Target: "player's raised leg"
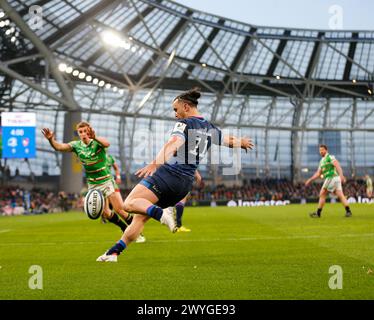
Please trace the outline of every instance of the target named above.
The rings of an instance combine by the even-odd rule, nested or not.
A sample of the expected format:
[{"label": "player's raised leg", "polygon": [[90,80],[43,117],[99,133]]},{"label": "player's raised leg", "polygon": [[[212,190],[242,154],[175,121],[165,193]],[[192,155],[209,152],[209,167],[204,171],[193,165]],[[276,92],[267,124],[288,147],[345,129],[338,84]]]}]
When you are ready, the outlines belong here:
[{"label": "player's raised leg", "polygon": [[172,213],[168,210],[155,205],[159,200],[155,193],[150,190],[145,186],[139,183],[131,192],[126,199],[124,207],[126,211],[138,214],[146,215],[168,226],[171,231],[175,232],[176,227],[176,223]]}]

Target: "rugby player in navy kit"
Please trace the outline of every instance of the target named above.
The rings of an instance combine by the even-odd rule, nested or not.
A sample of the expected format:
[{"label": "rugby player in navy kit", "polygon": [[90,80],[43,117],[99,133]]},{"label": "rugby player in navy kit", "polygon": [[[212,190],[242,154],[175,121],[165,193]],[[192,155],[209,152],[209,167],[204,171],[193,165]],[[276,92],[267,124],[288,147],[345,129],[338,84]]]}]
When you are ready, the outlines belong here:
[{"label": "rugby player in navy kit", "polygon": [[131,192],[126,199],[124,210],[135,214],[132,223],[126,230],[120,240],[104,254],[98,257],[97,261],[108,262],[117,262],[117,257],[131,242],[135,241],[144,228],[144,224],[152,217],[168,227],[174,233],[177,229],[175,218],[168,207],[173,206],[181,200],[191,191],[195,172],[200,162],[210,148],[212,144],[221,145],[231,148],[241,148],[246,150],[254,148],[250,138],[239,138],[230,135],[222,136],[222,131],[202,117],[197,110],[198,100],[201,95],[199,89],[192,89],[176,97],[173,102],[173,109],[178,120],[168,141],[149,165],[139,170],[135,174],[143,179]]}]

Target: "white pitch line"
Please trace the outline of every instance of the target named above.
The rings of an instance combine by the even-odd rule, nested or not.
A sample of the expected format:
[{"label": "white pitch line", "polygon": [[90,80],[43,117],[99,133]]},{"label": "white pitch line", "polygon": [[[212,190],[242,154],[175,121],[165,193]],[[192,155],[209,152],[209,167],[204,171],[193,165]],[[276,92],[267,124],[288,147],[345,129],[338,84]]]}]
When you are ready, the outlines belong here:
[{"label": "white pitch line", "polygon": [[4,233],[9,232],[12,230],[10,229],[3,229],[5,230],[0,230],[0,233]]},{"label": "white pitch line", "polygon": [[[351,238],[374,237],[374,233],[367,233],[365,234],[357,234],[331,235],[324,236],[320,235],[298,236],[272,237],[256,237],[234,238],[225,238],[203,239],[175,239],[153,240],[149,240],[149,243],[179,242],[202,242],[243,241],[254,241],[275,240],[312,239],[316,239],[329,238],[327,239]],[[45,246],[72,245],[100,244],[107,243],[114,243],[114,240],[105,240],[101,241],[83,241],[55,242],[31,242],[25,243],[21,242],[15,243],[7,243],[1,242],[0,246],[38,246],[36,245]]]}]

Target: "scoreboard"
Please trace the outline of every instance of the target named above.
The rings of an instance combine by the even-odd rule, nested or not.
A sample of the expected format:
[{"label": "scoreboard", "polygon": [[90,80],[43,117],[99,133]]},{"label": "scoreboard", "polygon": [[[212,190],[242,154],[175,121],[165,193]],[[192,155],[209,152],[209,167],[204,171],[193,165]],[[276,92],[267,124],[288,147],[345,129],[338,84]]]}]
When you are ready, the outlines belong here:
[{"label": "scoreboard", "polygon": [[36,115],[35,113],[21,112],[1,112],[2,150],[2,158],[36,158],[36,153]]}]

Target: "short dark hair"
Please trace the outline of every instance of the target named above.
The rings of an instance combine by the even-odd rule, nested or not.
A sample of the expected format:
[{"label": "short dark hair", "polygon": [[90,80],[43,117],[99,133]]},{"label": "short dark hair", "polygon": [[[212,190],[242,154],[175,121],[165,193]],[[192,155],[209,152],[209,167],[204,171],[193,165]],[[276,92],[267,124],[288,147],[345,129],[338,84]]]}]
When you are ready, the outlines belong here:
[{"label": "short dark hair", "polygon": [[320,143],[319,148],[324,148],[325,150],[329,150],[328,149],[327,145],[323,144],[321,144]]},{"label": "short dark hair", "polygon": [[200,94],[201,89],[197,87],[194,88],[179,95],[174,99],[174,101],[179,100],[181,100],[195,107],[197,107],[198,103],[198,100],[201,96],[201,92]]}]

